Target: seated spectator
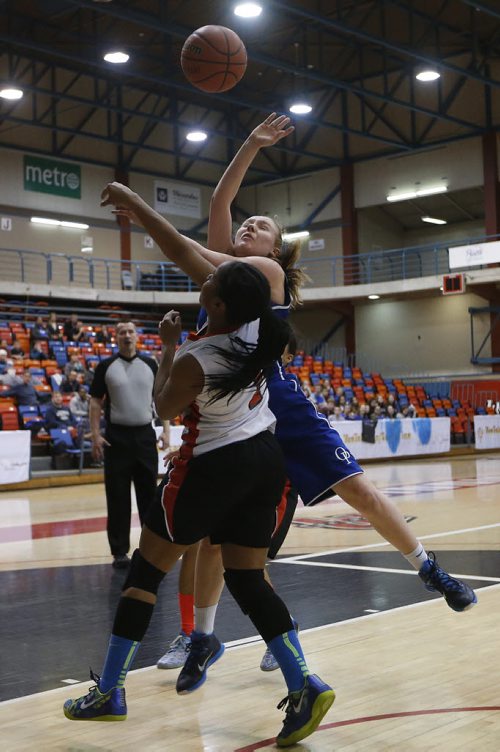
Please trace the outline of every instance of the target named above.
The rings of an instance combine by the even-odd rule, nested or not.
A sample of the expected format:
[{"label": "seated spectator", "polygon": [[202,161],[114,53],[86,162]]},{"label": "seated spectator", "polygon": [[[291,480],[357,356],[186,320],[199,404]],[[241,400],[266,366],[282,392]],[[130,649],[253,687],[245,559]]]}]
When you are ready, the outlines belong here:
[{"label": "seated spectator", "polygon": [[19,343],[17,339],[14,334],[13,336],[13,340],[10,350],[11,357],[16,355],[24,357],[25,354],[24,351],[19,344]]},{"label": "seated spectator", "polygon": [[411,404],[401,408],[401,410],[397,413],[397,417],[400,418],[411,418],[415,417],[416,410],[414,406]]},{"label": "seated spectator", "polygon": [[8,368],[12,366],[12,360],[9,360],[7,350],[2,348],[0,351],[0,376],[7,372]]},{"label": "seated spectator", "polygon": [[332,422],[336,422],[343,421],[345,420],[345,416],[343,412],[341,407],[337,405],[338,406],[335,406],[333,414],[329,417],[329,421]]},{"label": "seated spectator", "polygon": [[39,402],[38,394],[32,382],[32,377],[29,369],[25,369],[20,383],[16,383],[11,386],[9,390],[2,392],[2,397],[7,397],[12,396],[16,398],[18,405],[22,405],[37,406]]},{"label": "seated spectator", "polygon": [[388,419],[396,419],[398,416],[396,412],[395,407],[392,405],[387,405],[386,409],[386,413],[385,417]]},{"label": "seated spectator", "polygon": [[87,341],[87,336],[82,320],[77,320],[76,327],[73,332],[73,341],[80,343]]},{"label": "seated spectator", "polygon": [[69,407],[63,404],[63,398],[61,392],[54,392],[52,396],[51,402],[45,414],[45,425],[47,430],[60,428],[73,429],[71,434],[76,434],[76,421]]},{"label": "seated spectator", "polygon": [[67,377],[71,371],[75,371],[78,374],[84,374],[85,369],[82,363],[78,354],[75,353],[70,356],[69,362],[65,365],[64,372]]},{"label": "seated spectator", "polygon": [[68,375],[63,378],[60,385],[60,391],[63,393],[77,393],[82,383],[81,379],[75,370],[71,370]]},{"label": "seated spectator", "polygon": [[34,360],[41,360],[46,359],[47,356],[41,346],[41,341],[37,339],[33,341],[30,353],[30,358]]},{"label": "seated spectator", "polygon": [[49,335],[47,328],[43,320],[42,316],[37,316],[35,323],[31,330],[31,341],[33,344],[38,340],[47,340]]},{"label": "seated spectator", "polygon": [[360,413],[359,405],[356,405],[356,406],[352,403],[348,411],[345,416],[346,420],[358,420],[362,419],[362,417]]},{"label": "seated spectator", "polygon": [[69,341],[74,341],[74,336],[73,336],[75,332],[78,328],[77,323],[78,325],[78,317],[76,313],[72,313],[70,317],[64,324],[63,329],[63,334],[65,339]]},{"label": "seated spectator", "polygon": [[311,396],[312,401],[316,404],[317,408],[321,406],[326,405],[326,400],[323,394],[322,387],[320,384],[314,386]]},{"label": "seated spectator", "polygon": [[78,391],[70,400],[69,407],[72,414],[75,419],[89,418],[89,409],[90,399],[86,387],[80,384]]},{"label": "seated spectator", "polygon": [[107,325],[102,325],[100,331],[97,331],[95,337],[94,342],[107,345],[111,343],[112,337],[108,330]]},{"label": "seated spectator", "polygon": [[47,323],[47,330],[49,339],[54,340],[61,339],[61,335],[59,326],[57,320],[56,314],[53,310],[49,315]]}]

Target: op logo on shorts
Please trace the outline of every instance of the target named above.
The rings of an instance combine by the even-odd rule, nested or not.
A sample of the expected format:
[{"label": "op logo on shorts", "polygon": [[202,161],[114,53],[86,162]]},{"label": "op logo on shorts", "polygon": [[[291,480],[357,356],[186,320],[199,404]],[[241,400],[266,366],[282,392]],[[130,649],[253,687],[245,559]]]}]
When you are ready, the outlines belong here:
[{"label": "op logo on shorts", "polygon": [[335,455],[338,460],[348,463],[346,464],[351,464],[351,459],[350,461],[351,456],[349,452],[346,448],[342,447],[337,447],[335,451]]}]

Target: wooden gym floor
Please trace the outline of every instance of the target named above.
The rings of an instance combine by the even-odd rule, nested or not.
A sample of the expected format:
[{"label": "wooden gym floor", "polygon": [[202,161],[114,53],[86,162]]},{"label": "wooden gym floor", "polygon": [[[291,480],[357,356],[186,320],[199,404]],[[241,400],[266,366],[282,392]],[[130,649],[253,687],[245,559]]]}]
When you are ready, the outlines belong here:
[{"label": "wooden gym floor", "polygon": [[[367,475],[395,500],[428,550],[435,550],[443,567],[465,579],[477,590],[479,603],[463,615],[452,612],[441,599],[426,591],[410,566],[348,507],[336,498],[311,509],[299,508],[279,560],[270,565],[273,582],[299,623],[309,667],[334,686],[338,698],[316,733],[295,749],[310,752],[457,750],[496,752],[500,749],[499,633],[500,595],[500,454],[367,465]],[[0,536],[1,636],[0,707],[1,746],[4,751],[119,752],[170,750],[177,752],[249,752],[272,749],[283,715],[274,707],[286,693],[280,671],[264,675],[258,667],[264,649],[253,628],[225,592],[217,614],[216,631],[229,649],[211,670],[205,686],[188,697],[175,694],[176,671],[158,671],[154,664],[178,630],[176,571],[165,579],[153,621],[127,682],[128,720],[123,724],[71,723],[62,714],[63,700],[87,693],[89,664],[99,673],[124,574],[111,569],[105,530],[104,486],[92,485],[0,493]],[[131,542],[137,544],[139,529],[135,525]]]}]

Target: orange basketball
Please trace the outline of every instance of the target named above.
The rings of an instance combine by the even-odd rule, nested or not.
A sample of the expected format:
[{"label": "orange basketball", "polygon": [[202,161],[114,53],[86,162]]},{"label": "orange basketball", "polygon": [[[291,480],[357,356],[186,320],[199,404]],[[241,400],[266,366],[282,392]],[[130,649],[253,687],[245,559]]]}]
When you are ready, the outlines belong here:
[{"label": "orange basketball", "polygon": [[188,37],[183,46],[181,54],[181,63],[182,69],[188,81],[201,90],[212,93],[227,91],[236,85],[241,79],[245,72],[247,63],[247,56],[245,47],[236,33],[228,28],[216,25],[207,25],[196,30]]}]

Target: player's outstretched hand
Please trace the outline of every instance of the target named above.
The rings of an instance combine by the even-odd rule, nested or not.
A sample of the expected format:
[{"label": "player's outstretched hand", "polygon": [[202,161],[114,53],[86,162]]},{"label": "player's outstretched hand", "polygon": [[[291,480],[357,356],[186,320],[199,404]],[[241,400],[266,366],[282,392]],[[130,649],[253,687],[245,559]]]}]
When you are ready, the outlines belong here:
[{"label": "player's outstretched hand", "polygon": [[260,148],[274,145],[280,140],[290,134],[294,131],[294,126],[289,125],[291,119],[284,115],[278,116],[272,112],[265,120],[252,131],[249,138]]}]

